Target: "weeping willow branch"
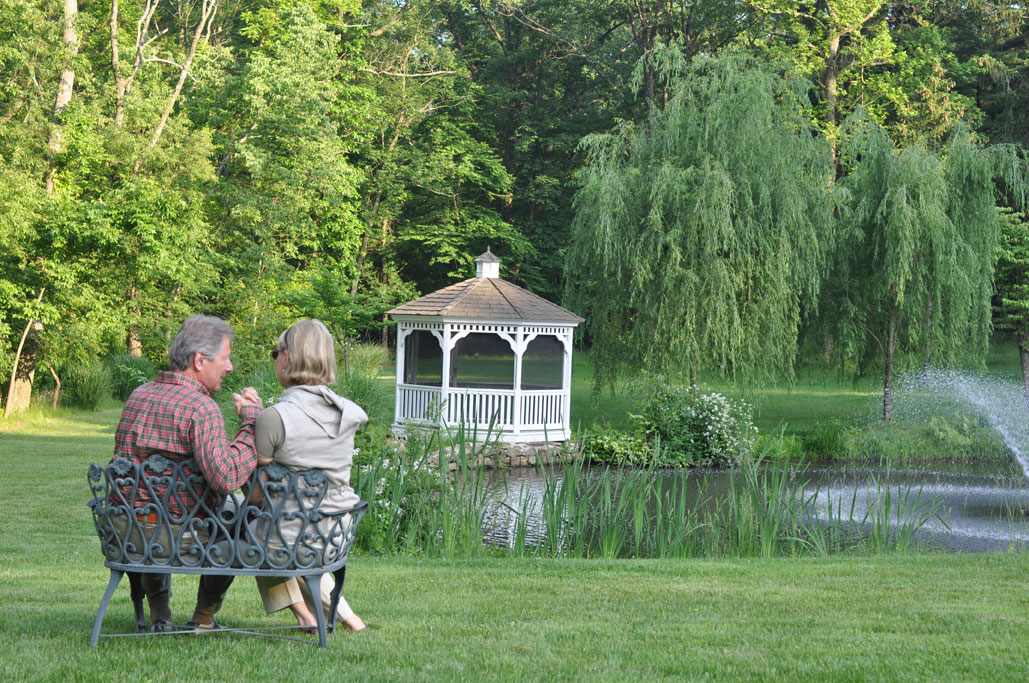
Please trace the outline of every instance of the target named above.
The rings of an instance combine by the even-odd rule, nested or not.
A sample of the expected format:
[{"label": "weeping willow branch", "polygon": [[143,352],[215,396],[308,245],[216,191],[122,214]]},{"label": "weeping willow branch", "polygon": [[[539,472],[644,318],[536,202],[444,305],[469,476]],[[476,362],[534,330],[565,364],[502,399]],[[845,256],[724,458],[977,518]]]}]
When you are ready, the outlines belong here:
[{"label": "weeping willow branch", "polygon": [[828,142],[810,128],[796,84],[762,70],[744,58],[697,59],[688,65],[659,54],[650,57],[669,84],[669,103],[641,124],[624,123],[607,134],[588,137],[581,146],[588,159],[582,172],[566,272],[568,302],[587,317],[600,382],[612,381],[621,366],[667,373],[691,373],[702,367],[744,378],[792,376],[800,322],[815,305],[834,236],[831,192],[824,180],[833,160]]}]

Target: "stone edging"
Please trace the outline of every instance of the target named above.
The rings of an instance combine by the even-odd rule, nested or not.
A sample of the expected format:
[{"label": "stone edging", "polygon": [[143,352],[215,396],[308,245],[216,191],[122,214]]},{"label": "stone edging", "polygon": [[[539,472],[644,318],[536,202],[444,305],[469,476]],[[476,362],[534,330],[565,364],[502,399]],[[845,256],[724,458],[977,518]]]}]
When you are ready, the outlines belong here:
[{"label": "stone edging", "polygon": [[[540,465],[567,464],[580,455],[580,443],[570,441],[563,442],[511,443],[497,443],[484,446],[469,443],[465,445],[464,452],[467,456],[476,455],[474,461],[469,461],[468,466],[490,468],[533,467]],[[457,458],[461,457],[461,446],[449,446],[442,449],[445,459],[449,461],[449,470],[455,472],[458,468]],[[432,467],[439,467],[440,452],[428,454],[428,464]]]}]

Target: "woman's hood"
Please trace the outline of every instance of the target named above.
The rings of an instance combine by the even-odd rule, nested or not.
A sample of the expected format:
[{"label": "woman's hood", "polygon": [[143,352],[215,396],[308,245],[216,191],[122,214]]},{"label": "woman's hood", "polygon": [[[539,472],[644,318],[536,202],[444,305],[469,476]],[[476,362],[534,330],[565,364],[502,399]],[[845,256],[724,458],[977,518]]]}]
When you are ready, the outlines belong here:
[{"label": "woman's hood", "polygon": [[290,403],[298,408],[321,428],[331,438],[339,437],[350,428],[368,421],[368,417],[364,410],[355,403],[337,394],[324,385],[297,385],[285,389],[279,398],[279,403]]}]

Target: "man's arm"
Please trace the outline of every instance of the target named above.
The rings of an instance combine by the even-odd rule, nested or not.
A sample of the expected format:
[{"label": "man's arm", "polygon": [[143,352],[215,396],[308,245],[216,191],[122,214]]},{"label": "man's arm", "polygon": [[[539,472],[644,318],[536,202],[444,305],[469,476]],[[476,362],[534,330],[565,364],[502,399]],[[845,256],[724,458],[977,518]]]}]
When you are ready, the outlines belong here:
[{"label": "man's arm", "polygon": [[261,409],[258,402],[245,399],[236,402],[237,413],[243,421],[234,439],[230,443],[226,438],[223,418],[217,404],[212,400],[204,402],[204,407],[198,410],[193,423],[191,436],[195,457],[208,483],[219,493],[226,494],[238,489],[249,477],[255,468],[257,455],[254,434],[254,423]]}]

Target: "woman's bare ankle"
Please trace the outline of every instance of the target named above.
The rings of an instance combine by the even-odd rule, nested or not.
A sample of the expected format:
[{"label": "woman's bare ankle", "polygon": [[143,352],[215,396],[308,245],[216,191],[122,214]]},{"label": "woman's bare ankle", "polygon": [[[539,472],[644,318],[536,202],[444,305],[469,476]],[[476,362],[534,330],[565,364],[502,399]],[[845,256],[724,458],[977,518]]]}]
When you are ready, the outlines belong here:
[{"label": "woman's bare ankle", "polygon": [[317,618],[313,615],[304,602],[298,602],[290,605],[291,610],[297,619],[299,626],[309,626],[317,623]]},{"label": "woman's bare ankle", "polygon": [[352,614],[347,619],[343,620],[343,624],[348,630],[355,631],[363,630],[366,626],[365,622],[356,614]]}]

